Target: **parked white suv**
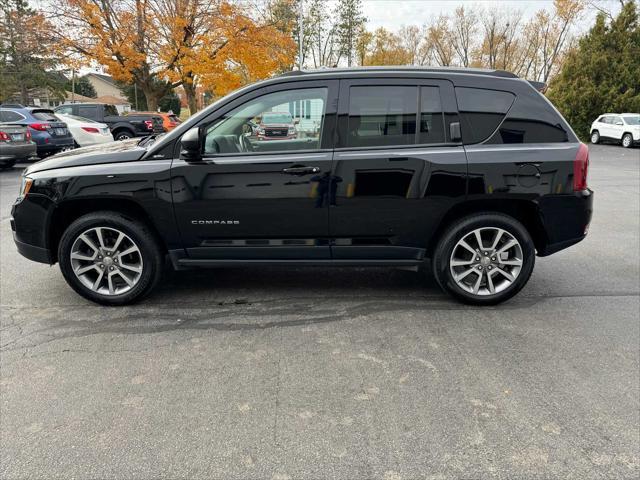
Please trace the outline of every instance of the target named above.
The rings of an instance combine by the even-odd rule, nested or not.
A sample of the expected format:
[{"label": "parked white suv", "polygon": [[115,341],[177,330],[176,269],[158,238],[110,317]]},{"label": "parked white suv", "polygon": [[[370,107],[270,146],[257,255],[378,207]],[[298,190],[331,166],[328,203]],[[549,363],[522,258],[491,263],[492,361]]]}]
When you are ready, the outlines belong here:
[{"label": "parked white suv", "polygon": [[609,113],[600,116],[597,120],[593,122],[590,132],[592,143],[596,144],[603,140],[621,142],[623,147],[628,148],[636,144],[640,144],[640,114],[636,113],[623,113],[619,114]]}]

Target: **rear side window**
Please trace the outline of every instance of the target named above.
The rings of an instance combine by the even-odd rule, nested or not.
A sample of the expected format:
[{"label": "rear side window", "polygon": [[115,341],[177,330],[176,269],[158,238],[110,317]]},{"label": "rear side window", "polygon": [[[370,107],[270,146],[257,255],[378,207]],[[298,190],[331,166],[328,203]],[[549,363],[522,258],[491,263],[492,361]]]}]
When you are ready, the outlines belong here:
[{"label": "rear side window", "polygon": [[97,107],[95,106],[83,106],[81,105],[77,107],[78,115],[80,117],[91,119],[93,119],[97,118]]},{"label": "rear side window", "polygon": [[25,119],[24,118],[23,116],[16,112],[3,110],[4,111],[0,111],[0,121],[5,122],[17,122]]},{"label": "rear side window", "polygon": [[420,127],[418,144],[445,143],[445,137],[444,120],[439,88],[430,86],[428,87],[421,87],[420,94],[421,113],[420,118]]},{"label": "rear side window", "polygon": [[513,103],[515,98],[514,94],[507,92],[473,88],[459,87],[455,89],[460,115],[462,120],[463,134],[465,139],[465,143],[478,143],[483,141],[490,137],[503,120],[506,114]]},{"label": "rear side window", "polygon": [[417,109],[417,86],[354,86],[350,88],[349,101],[349,111],[346,141],[346,147],[358,147],[404,145],[415,145]]}]

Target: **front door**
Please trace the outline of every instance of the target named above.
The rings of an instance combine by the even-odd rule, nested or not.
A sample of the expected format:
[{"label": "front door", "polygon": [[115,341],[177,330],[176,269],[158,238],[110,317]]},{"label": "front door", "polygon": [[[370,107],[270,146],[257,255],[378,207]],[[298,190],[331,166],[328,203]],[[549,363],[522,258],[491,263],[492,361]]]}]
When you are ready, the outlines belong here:
[{"label": "front door", "polygon": [[338,81],[309,81],[270,86],[247,94],[210,115],[200,126],[203,159],[192,162],[176,157],[172,167],[172,191],[175,213],[187,255],[195,259],[265,260],[324,259],[331,257],[328,242],[328,201],[324,186],[331,173],[333,137]]},{"label": "front door", "polygon": [[451,141],[449,124],[459,120],[451,82],[440,80],[378,78],[342,80],[340,85],[339,124],[339,143],[335,151],[332,178],[334,193],[330,208],[330,233],[332,237],[332,256],[337,259],[356,259],[419,260],[424,257],[427,242],[444,213],[465,195],[467,167],[465,152],[459,141]]}]

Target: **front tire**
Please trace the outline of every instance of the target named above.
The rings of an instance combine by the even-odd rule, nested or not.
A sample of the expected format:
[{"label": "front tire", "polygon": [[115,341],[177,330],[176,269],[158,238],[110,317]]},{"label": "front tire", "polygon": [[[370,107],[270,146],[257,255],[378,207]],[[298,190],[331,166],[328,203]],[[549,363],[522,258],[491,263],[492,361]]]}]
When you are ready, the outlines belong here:
[{"label": "front tire", "polygon": [[103,211],[85,215],[77,219],[65,230],[59,243],[58,256],[61,271],[68,284],[80,295],[94,302],[105,305],[125,305],[138,301],[150,292],[158,282],[162,274],[163,258],[162,251],[155,237],[146,224],[126,217],[116,212]]},{"label": "front tire", "polygon": [[596,130],[594,130],[591,134],[591,143],[594,144],[598,144],[600,141],[600,135],[598,131]]},{"label": "front tire", "polygon": [[114,134],[114,139],[117,141],[121,141],[130,139],[134,137],[134,136],[131,132],[127,131],[119,131]]},{"label": "front tire", "polygon": [[442,289],[464,303],[479,305],[494,305],[505,301],[517,294],[529,280],[535,263],[535,246],[526,228],[519,222],[508,215],[497,213],[482,213],[463,218],[449,227],[441,238],[435,250],[432,263],[434,276]]},{"label": "front tire", "polygon": [[633,144],[633,138],[631,134],[629,133],[627,133],[623,135],[622,140],[622,146],[625,148],[630,148]]}]

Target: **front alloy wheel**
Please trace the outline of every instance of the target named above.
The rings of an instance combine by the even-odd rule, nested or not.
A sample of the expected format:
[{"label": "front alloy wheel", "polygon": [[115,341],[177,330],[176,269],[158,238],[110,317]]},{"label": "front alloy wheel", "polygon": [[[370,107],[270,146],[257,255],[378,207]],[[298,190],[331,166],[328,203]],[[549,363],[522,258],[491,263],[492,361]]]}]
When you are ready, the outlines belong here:
[{"label": "front alloy wheel", "polygon": [[132,239],[123,232],[114,228],[104,227],[97,227],[85,231],[76,238],[71,250],[71,264],[75,275],[84,286],[102,295],[118,295],[130,291],[140,280],[143,270],[143,258],[139,247]]},{"label": "front alloy wheel", "polygon": [[473,230],[458,241],[452,251],[449,264],[452,277],[460,288],[474,295],[487,296],[502,292],[511,286],[516,280],[522,268],[523,262],[523,255],[522,248],[515,237],[503,229],[494,227],[487,227]]},{"label": "front alloy wheel", "polygon": [[593,131],[591,134],[591,143],[596,144],[598,144],[600,140],[600,136],[598,131]]},{"label": "front alloy wheel", "polygon": [[78,293],[88,299],[98,303],[109,305],[125,305],[140,299],[151,291],[160,279],[164,260],[164,255],[159,242],[148,224],[138,219],[128,217],[118,212],[100,211],[82,216],[70,224],[62,235],[58,248],[58,258],[61,271],[69,285]]},{"label": "front alloy wheel", "polygon": [[633,142],[633,138],[631,134],[625,134],[622,139],[622,146],[625,148],[629,148],[631,147]]}]

